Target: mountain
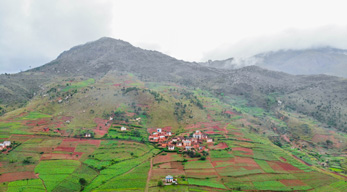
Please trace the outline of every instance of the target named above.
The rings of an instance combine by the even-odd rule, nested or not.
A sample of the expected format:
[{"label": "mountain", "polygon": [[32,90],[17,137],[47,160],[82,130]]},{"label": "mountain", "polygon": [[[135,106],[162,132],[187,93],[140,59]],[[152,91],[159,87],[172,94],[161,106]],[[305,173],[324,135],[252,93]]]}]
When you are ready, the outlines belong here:
[{"label": "mountain", "polygon": [[[276,99],[280,98],[284,101],[284,106],[314,117],[321,121],[342,130],[347,130],[346,101],[347,96],[346,81],[340,78],[326,75],[298,76],[268,70],[255,66],[251,66],[235,69],[218,69],[211,67],[201,66],[201,64],[181,61],[156,51],[143,50],[124,41],[110,38],[102,38],[98,40],[74,47],[69,50],[62,53],[56,59],[49,63],[40,67],[15,75],[10,75],[11,82],[7,76],[1,75],[0,80],[4,82],[7,80],[9,84],[4,83],[0,97],[5,102],[14,101],[18,102],[32,97],[39,88],[41,81],[49,82],[53,81],[57,78],[83,76],[87,77],[100,79],[108,73],[114,71],[119,71],[133,73],[137,75],[142,81],[168,82],[172,82],[187,86],[196,87],[208,90],[216,94],[223,94],[241,96],[247,99],[251,105],[260,107],[269,110],[276,105],[273,101],[269,103],[268,99],[269,95],[277,94]],[[24,88],[17,89],[18,82],[24,81],[26,82],[20,85]],[[231,59],[226,62],[232,62]]]},{"label": "mountain", "polygon": [[268,69],[278,71],[282,71],[287,73],[301,75],[320,74],[335,75],[333,76],[347,77],[347,50],[338,49],[327,47],[323,48],[316,48],[300,50],[282,50],[278,51],[259,54],[254,56],[259,62],[255,65]]}]

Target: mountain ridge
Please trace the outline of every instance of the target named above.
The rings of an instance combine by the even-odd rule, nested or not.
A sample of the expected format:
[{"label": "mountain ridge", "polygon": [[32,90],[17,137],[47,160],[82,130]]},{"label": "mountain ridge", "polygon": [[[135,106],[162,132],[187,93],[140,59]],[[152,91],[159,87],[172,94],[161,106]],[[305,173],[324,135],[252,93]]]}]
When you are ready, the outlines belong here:
[{"label": "mountain ridge", "polygon": [[[341,106],[345,106],[346,93],[346,83],[342,78],[323,75],[292,75],[281,72],[277,72],[261,68],[257,66],[248,66],[237,69],[218,69],[211,67],[202,66],[197,63],[182,61],[156,51],[143,50],[124,41],[110,38],[101,38],[101,39],[71,48],[70,50],[64,52],[51,62],[43,66],[12,76],[17,78],[17,82],[22,81],[19,79],[34,78],[30,91],[25,93],[26,98],[29,99],[39,90],[40,85],[43,81],[52,82],[56,78],[61,78],[82,76],[99,79],[112,71],[116,71],[134,73],[141,80],[147,82],[173,82],[187,86],[203,88],[211,91],[216,94],[228,94],[242,96],[249,100],[251,105],[259,106],[268,110],[276,106],[273,103],[270,105],[267,97],[274,93],[279,93],[278,98],[282,98],[285,103],[292,105],[291,108],[298,109],[303,113],[322,118],[321,121],[327,122],[337,121],[331,126],[339,126],[342,130],[347,129],[346,120],[344,116],[339,120],[335,114],[346,114],[347,107],[341,109]],[[11,91],[15,93],[14,85],[9,86],[4,83],[5,88],[1,89],[0,99],[6,100]],[[324,113],[317,108],[321,103],[333,111]],[[337,95],[334,101],[328,100],[328,95],[333,94],[337,90],[341,90]],[[40,74],[40,80],[34,79],[35,75],[28,75],[32,73],[35,74]],[[16,95],[12,94],[11,100],[15,100]],[[4,81],[4,76],[0,76],[0,80]],[[320,94],[315,95],[312,90]],[[306,102],[311,99],[315,102]],[[6,84],[11,84],[8,80]]]}]

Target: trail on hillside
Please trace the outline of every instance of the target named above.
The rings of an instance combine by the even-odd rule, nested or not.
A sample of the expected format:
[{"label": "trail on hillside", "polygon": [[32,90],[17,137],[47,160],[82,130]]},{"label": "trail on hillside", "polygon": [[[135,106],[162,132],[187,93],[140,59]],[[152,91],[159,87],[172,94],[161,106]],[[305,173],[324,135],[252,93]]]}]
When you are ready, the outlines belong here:
[{"label": "trail on hillside", "polygon": [[150,168],[148,174],[146,185],[145,192],[148,192],[149,184],[152,173],[153,162],[153,158],[151,158],[150,161]]}]

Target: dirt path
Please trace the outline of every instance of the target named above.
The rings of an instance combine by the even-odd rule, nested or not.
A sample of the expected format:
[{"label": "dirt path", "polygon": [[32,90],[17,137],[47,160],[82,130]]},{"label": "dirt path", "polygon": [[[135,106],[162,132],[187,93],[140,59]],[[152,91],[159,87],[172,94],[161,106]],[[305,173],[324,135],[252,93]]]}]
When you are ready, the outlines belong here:
[{"label": "dirt path", "polygon": [[150,163],[150,170],[149,170],[146,184],[145,192],[148,192],[149,184],[152,173],[153,162],[153,158],[151,158]]}]

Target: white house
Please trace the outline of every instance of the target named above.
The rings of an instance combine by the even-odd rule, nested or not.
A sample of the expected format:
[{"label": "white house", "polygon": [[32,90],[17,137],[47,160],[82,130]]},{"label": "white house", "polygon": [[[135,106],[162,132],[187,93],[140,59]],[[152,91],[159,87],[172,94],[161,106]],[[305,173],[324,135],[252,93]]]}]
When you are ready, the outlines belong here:
[{"label": "white house", "polygon": [[112,121],[113,119],[111,116],[109,120]]},{"label": "white house", "polygon": [[160,133],[162,132],[162,129],[161,128],[157,128],[157,132]]},{"label": "white house", "polygon": [[86,137],[91,137],[91,134],[90,133],[86,133],[85,136]]},{"label": "white house", "polygon": [[173,145],[169,145],[168,148],[168,150],[175,150],[175,146]]},{"label": "white house", "polygon": [[178,145],[176,146],[182,146],[182,143],[180,142],[176,144]]},{"label": "white house", "polygon": [[213,142],[213,139],[212,138],[208,138],[207,141],[209,143]]},{"label": "white house", "polygon": [[127,130],[123,125],[121,128],[121,131],[126,131]]},{"label": "white house", "polygon": [[171,132],[167,132],[167,135],[170,136],[173,134]]},{"label": "white house", "polygon": [[168,184],[169,183],[173,182],[173,176],[169,175],[168,174],[165,178],[165,180]]},{"label": "white house", "polygon": [[11,145],[11,141],[4,141],[3,144],[7,147]]},{"label": "white house", "polygon": [[199,130],[195,130],[197,131],[193,134],[193,138],[200,139],[202,139],[202,134]]}]

